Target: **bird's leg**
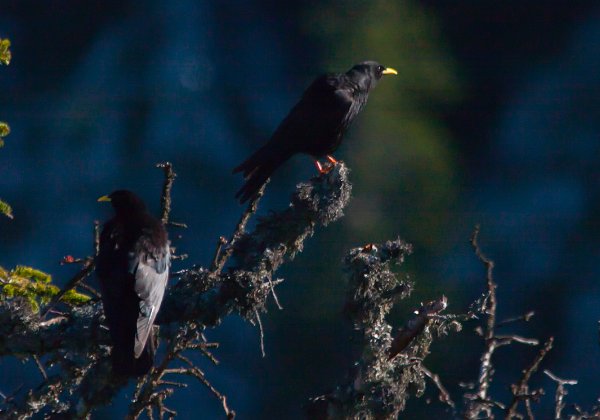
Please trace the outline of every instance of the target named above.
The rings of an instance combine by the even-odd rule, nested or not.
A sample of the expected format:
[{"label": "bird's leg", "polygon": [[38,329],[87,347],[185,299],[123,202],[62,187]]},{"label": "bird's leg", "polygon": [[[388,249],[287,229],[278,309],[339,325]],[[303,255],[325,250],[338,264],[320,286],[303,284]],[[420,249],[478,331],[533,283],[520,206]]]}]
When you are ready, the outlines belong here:
[{"label": "bird's leg", "polygon": [[324,174],[328,172],[323,168],[323,167],[319,160],[315,159],[314,158],[314,163],[317,169],[320,174]]},{"label": "bird's leg", "polygon": [[321,175],[329,173],[338,162],[338,161],[333,158],[332,156],[328,155],[327,154],[327,159],[329,162],[324,166],[319,160],[315,159],[314,158],[315,165]]}]

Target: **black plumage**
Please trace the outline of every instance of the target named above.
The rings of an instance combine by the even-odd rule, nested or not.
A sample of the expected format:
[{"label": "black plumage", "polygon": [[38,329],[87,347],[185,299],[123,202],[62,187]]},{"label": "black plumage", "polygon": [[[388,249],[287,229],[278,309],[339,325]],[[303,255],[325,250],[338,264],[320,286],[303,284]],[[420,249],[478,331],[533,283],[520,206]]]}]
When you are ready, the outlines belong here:
[{"label": "black plumage", "polygon": [[[356,65],[347,72],[340,74],[327,74],[319,77],[307,88],[299,102],[295,105],[266,144],[233,170],[234,173],[242,172],[247,182],[235,195],[242,203],[253,197],[276,169],[293,155],[297,153],[309,154],[315,158],[331,154],[338,148],[348,127],[364,106],[370,92],[384,74],[398,74],[394,69],[387,68],[374,61],[367,61]],[[335,164],[334,159],[328,155],[329,160]],[[322,170],[317,160],[317,167]]]},{"label": "black plumage", "polygon": [[110,201],[115,211],[115,216],[105,223],[100,236],[99,251],[96,262],[96,272],[100,282],[104,311],[113,344],[112,357],[114,372],[124,375],[144,375],[152,367],[155,350],[155,339],[153,335],[153,323],[160,308],[169,276],[170,256],[170,246],[166,230],[161,221],[149,214],[142,200],[130,191],[119,190],[101,198],[97,201]]}]

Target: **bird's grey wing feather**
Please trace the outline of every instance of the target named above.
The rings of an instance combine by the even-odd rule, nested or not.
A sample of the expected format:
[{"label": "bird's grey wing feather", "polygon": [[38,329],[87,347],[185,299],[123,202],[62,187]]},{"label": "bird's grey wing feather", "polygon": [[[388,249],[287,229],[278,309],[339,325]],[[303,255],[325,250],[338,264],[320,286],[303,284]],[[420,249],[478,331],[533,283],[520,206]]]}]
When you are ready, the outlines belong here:
[{"label": "bird's grey wing feather", "polygon": [[154,321],[159,310],[162,302],[169,275],[170,255],[170,244],[168,243],[163,248],[142,252],[132,252],[130,260],[130,272],[135,276],[135,291],[140,300],[139,305],[139,314],[137,320],[137,327],[134,346],[134,355],[137,359],[142,353]]}]

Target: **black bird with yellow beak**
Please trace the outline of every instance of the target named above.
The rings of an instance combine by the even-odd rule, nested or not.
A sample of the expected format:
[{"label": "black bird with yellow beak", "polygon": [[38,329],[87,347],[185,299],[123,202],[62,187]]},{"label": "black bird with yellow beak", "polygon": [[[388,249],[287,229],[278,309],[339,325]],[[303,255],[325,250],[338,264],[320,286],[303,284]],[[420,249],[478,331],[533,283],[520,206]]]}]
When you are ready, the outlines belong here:
[{"label": "black bird with yellow beak", "polygon": [[170,246],[166,230],[160,220],[149,214],[143,201],[132,192],[125,190],[118,190],[107,196],[99,197],[98,202],[110,202],[115,212],[115,216],[105,223],[100,236],[99,251],[96,261],[96,273],[100,282],[104,311],[113,344],[112,359],[114,372],[121,375],[138,376],[147,373],[153,365],[155,349],[155,340],[153,336],[153,324],[161,305],[169,276],[170,256]]},{"label": "black bird with yellow beak", "polygon": [[278,167],[296,153],[304,153],[313,156],[319,172],[325,172],[318,158],[324,156],[333,164],[338,163],[331,155],[339,146],[348,127],[366,103],[370,92],[384,75],[396,75],[397,71],[373,61],[368,61],[357,64],[344,74],[327,74],[319,77],[307,88],[299,102],[295,105],[266,144],[233,170],[234,173],[242,172],[247,182],[235,195],[242,203],[255,196],[261,187]]}]

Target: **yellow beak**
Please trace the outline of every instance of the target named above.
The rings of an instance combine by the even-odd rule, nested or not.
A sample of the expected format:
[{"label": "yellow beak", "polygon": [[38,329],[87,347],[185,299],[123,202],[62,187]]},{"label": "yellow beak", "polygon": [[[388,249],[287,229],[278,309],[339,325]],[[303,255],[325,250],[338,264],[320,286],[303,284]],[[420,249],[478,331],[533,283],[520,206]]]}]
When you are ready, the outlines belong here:
[{"label": "yellow beak", "polygon": [[387,69],[383,70],[382,74],[387,75],[397,75],[398,73],[395,69],[391,68],[385,68]]},{"label": "yellow beak", "polygon": [[111,202],[111,198],[109,196],[105,195],[106,196],[103,196],[97,199],[98,202]]}]

